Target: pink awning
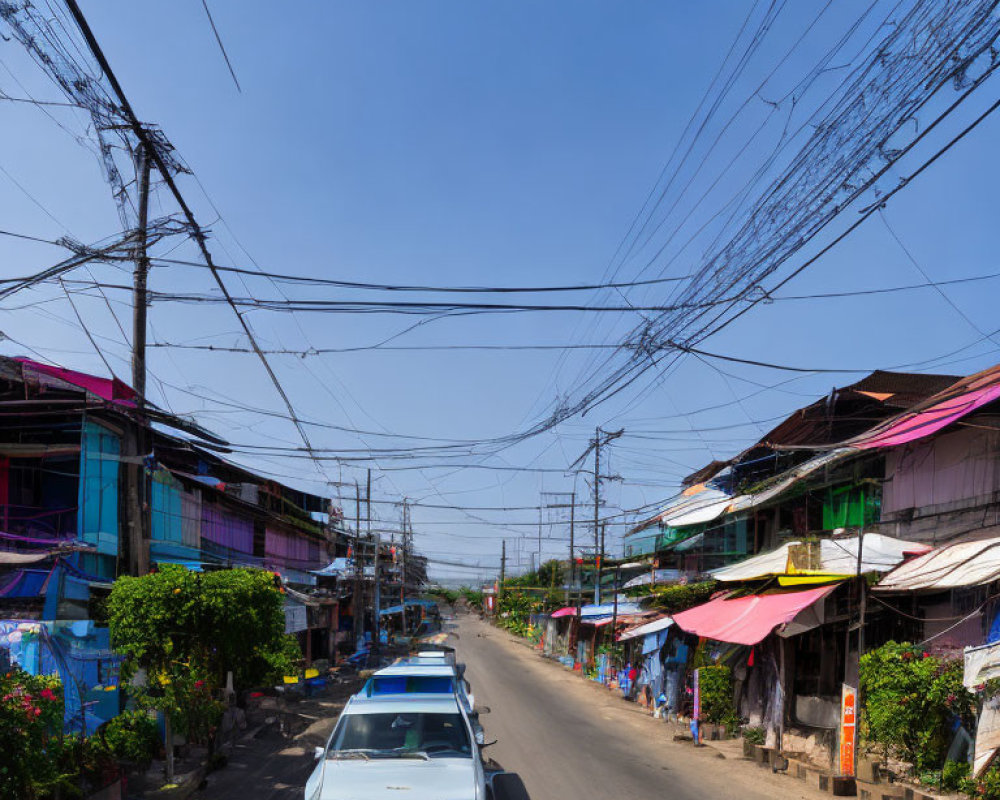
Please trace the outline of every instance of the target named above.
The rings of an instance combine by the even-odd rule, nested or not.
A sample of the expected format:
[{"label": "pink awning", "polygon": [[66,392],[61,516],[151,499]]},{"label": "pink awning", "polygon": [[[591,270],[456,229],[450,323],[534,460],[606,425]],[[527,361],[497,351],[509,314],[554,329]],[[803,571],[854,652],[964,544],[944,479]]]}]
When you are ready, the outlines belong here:
[{"label": "pink awning", "polygon": [[792,621],[798,614],[824,598],[835,589],[837,584],[800,591],[748,596],[732,599],[721,597],[707,603],[673,615],[674,623],[684,630],[702,637],[736,644],[753,645],[763,640],[778,626]]},{"label": "pink awning", "polygon": [[575,607],[563,607],[556,611],[551,614],[549,618],[560,618],[570,616],[575,616],[577,611]]},{"label": "pink awning", "polygon": [[886,422],[848,443],[853,447],[864,449],[901,445],[930,435],[982,407],[1000,398],[1000,367],[994,367],[958,381],[954,385],[933,396],[924,402]]},{"label": "pink awning", "polygon": [[26,358],[16,358],[15,360],[22,364],[22,369],[26,368],[40,375],[63,381],[77,387],[106,401],[134,408],[136,396],[133,389],[116,378],[108,379],[68,369],[46,365]]}]

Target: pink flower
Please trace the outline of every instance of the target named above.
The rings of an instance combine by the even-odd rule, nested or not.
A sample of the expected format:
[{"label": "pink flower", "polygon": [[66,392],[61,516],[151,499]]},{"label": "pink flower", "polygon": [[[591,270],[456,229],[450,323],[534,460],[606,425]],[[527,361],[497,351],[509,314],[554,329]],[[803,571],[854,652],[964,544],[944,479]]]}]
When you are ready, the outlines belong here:
[{"label": "pink flower", "polygon": [[42,711],[40,708],[36,707],[35,709],[34,707],[34,716],[38,717],[39,716],[41,715]]},{"label": "pink flower", "polygon": [[194,687],[198,689],[203,688],[205,684],[205,680],[199,680],[194,683]]}]

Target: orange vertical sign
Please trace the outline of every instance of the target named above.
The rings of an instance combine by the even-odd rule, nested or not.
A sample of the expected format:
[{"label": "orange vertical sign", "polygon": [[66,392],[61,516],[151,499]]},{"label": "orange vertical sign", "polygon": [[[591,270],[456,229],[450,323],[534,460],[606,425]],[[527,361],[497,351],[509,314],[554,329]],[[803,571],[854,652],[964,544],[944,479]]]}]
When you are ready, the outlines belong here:
[{"label": "orange vertical sign", "polygon": [[855,772],[856,716],[856,689],[843,683],[842,690],[840,748],[840,774],[846,776],[853,776]]}]

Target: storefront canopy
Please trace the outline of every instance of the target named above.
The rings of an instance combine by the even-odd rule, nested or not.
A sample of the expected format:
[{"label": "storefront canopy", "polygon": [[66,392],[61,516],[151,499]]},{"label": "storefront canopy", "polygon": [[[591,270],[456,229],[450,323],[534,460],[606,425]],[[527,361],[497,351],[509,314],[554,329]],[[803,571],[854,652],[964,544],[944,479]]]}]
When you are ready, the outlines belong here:
[{"label": "storefront canopy", "polygon": [[609,616],[613,615],[616,611],[619,617],[637,614],[642,612],[638,604],[619,602],[616,610],[614,603],[606,603],[598,605],[591,604],[582,606],[580,610],[581,617],[586,618]]},{"label": "storefront canopy", "polygon": [[673,623],[673,619],[669,616],[665,616],[660,618],[633,628],[621,634],[618,641],[624,641],[656,633],[665,630]]},{"label": "storefront canopy", "polygon": [[950,589],[987,584],[1000,579],[1000,537],[975,541],[961,542],[936,549],[901,565],[884,577],[873,590],[879,592],[930,591],[942,591]]},{"label": "storefront canopy", "polygon": [[559,609],[551,614],[549,618],[561,618],[576,615],[576,608],[567,606]]},{"label": "storefront canopy", "polygon": [[[811,575],[848,576],[857,574],[859,537],[855,535],[820,540],[817,552],[814,545],[805,545],[801,542],[789,542],[773,551],[761,554],[713,572],[713,577],[720,581],[743,581],[783,575]],[[879,534],[864,534],[862,545],[861,573],[887,572],[904,561],[907,556],[925,553],[930,549],[927,545],[897,539]],[[796,551],[811,546],[815,557],[806,567],[802,558],[796,559]]]},{"label": "storefront canopy", "polygon": [[707,603],[673,615],[673,621],[683,630],[702,637],[736,644],[753,645],[763,640],[777,627],[791,622],[802,612],[823,599],[835,589],[836,584],[807,590],[747,596],[731,599],[724,597],[714,599]]}]

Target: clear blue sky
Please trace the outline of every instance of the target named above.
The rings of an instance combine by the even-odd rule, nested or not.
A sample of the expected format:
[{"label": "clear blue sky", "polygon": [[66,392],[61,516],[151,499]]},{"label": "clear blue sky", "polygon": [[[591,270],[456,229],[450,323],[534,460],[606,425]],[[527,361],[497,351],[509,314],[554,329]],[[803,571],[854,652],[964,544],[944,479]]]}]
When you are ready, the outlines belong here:
[{"label": "clear blue sky", "polygon": [[[752,4],[747,2],[343,2],[284,4],[209,0],[243,90],[236,92],[198,0],[169,4],[83,2],[84,11],[141,118],[160,125],[201,182],[181,177],[220,262],[357,281],[475,285],[572,284],[598,281],[729,48]],[[660,380],[651,374],[633,391],[485,463],[563,470],[584,450],[596,424],[628,431],[609,451],[609,469],[625,479],[606,488],[607,514],[668,498],[685,472],[743,448],[771,426],[770,421],[861,375],[802,375],[688,359]],[[347,428],[472,440],[503,435],[535,420],[594,363],[585,352],[365,352],[305,358],[274,356],[274,363],[301,416]],[[886,368],[930,359],[974,342],[995,327],[996,280],[944,288],[971,324],[934,290],[762,305],[703,346],[711,351],[807,367]],[[64,109],[0,102],[0,228],[54,239],[67,233],[87,243],[115,233],[121,225],[93,154],[74,137],[86,134],[86,118]],[[910,252],[933,281],[996,272],[994,229],[998,123],[990,120],[891,203],[885,214]],[[292,424],[214,405],[182,390],[276,411],[283,409],[258,363],[249,355],[158,349],[151,351],[151,397],[241,443],[300,444]],[[404,462],[375,463],[375,499],[473,506],[535,506],[541,491],[571,491],[575,482],[562,474],[464,470],[380,471]],[[572,314],[461,317],[429,324],[396,341],[407,345],[613,343],[636,319]],[[922,283],[923,278],[877,217],[782,290],[791,295]],[[503,537],[514,554],[520,532],[535,546],[537,512],[464,512],[418,508],[413,513],[418,545],[434,558],[496,564]],[[0,330],[66,366],[106,373],[57,287],[6,300]],[[828,9],[711,156],[697,184],[704,191],[780,95],[870,4],[846,1]],[[368,345],[403,330],[414,319],[355,315],[279,315],[253,312],[252,323],[266,345],[295,349]],[[241,344],[234,318],[221,306],[153,304],[150,316],[152,341]],[[731,113],[772,69],[827,4],[788,2],[720,114]],[[0,89],[10,95],[62,99],[15,43],[0,46]],[[326,481],[365,480],[361,468],[328,464],[323,475],[301,459],[257,459],[251,463],[306,489],[329,494]],[[80,297],[77,304],[116,374],[128,378],[127,346],[102,299]],[[0,237],[1,277],[26,274],[60,259],[60,249]],[[739,158],[703,206],[692,207],[697,191],[679,201],[695,229],[745,180]],[[210,290],[201,271],[159,267],[150,276],[154,290]],[[936,371],[968,373],[998,361],[996,344],[986,341],[954,357]],[[399,440],[314,429],[314,445],[335,448],[387,447]],[[231,279],[234,293],[274,297],[277,290],[265,281]],[[545,527],[544,556],[563,555],[566,525]],[[665,274],[686,275],[705,250],[694,246],[680,255]],[[111,292],[111,303],[128,330],[127,294]],[[399,511],[387,502],[374,508],[386,527],[395,526]],[[101,266],[94,274],[127,283],[129,272]],[[664,302],[665,288],[629,295],[644,302]],[[959,115],[966,123],[983,105],[973,103]],[[3,352],[22,355],[26,348],[7,340]],[[643,265],[636,258],[621,273],[633,277]],[[155,214],[174,211],[159,194]],[[621,304],[611,292],[589,300]],[[473,574],[441,567],[440,576]],[[608,529],[617,543],[625,525]]]}]

